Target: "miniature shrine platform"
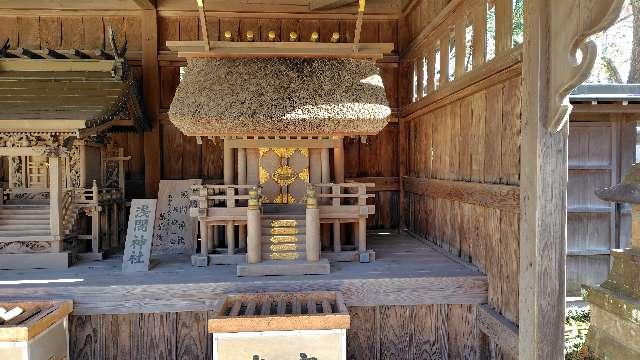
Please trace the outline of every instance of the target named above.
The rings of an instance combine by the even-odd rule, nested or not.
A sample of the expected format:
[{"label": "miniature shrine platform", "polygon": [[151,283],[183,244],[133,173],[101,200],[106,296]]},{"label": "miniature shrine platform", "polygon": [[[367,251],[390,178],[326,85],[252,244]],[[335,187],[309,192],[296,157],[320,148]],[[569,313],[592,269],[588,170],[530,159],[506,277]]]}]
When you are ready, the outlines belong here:
[{"label": "miniature shrine platform", "polygon": [[212,309],[224,294],[252,292],[333,290],[342,292],[348,306],[435,304],[479,304],[487,302],[487,278],[474,267],[448,255],[443,251],[406,235],[390,232],[370,232],[370,246],[376,253],[376,261],[372,263],[338,262],[331,264],[331,273],[326,275],[237,277],[235,265],[213,265],[206,267],[192,267],[188,255],[152,257],[152,267],[149,272],[125,273],[121,272],[122,256],[114,256],[102,261],[83,261],[64,271],[21,270],[0,270],[0,299],[33,299],[41,298],[72,299],[74,303],[74,314],[110,314],[203,311]]}]

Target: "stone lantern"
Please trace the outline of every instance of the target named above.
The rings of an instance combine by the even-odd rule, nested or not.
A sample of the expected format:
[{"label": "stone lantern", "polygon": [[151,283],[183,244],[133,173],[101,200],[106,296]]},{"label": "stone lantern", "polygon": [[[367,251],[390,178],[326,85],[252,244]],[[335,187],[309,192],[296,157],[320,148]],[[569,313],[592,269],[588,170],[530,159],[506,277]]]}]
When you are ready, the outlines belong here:
[{"label": "stone lantern", "polygon": [[636,163],[627,174],[622,182],[609,188],[604,188],[596,191],[596,195],[605,201],[630,203],[632,207],[632,228],[630,248],[612,250],[613,265],[609,273],[607,280],[598,286],[583,286],[585,298],[589,303],[591,308],[591,322],[587,338],[586,347],[596,358],[613,359],[640,359],[640,163]]}]

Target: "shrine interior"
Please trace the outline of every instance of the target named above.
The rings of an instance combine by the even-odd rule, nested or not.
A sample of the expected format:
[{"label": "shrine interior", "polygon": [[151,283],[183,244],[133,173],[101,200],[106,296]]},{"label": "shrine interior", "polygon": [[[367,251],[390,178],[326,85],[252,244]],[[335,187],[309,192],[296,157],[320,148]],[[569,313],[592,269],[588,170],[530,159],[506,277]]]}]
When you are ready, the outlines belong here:
[{"label": "shrine interior", "polygon": [[[522,309],[548,301],[553,309],[564,308],[564,284],[543,297],[536,289],[530,303],[520,297],[524,285],[544,281],[543,266],[521,269],[521,259],[565,259],[552,237],[561,233],[562,214],[550,226],[538,221],[540,207],[561,214],[561,200],[546,193],[566,187],[566,127],[537,121],[524,122],[527,113],[548,99],[526,100],[535,79],[522,70],[541,65],[528,58],[523,30],[525,16],[521,0],[266,0],[244,1],[192,0],[119,0],[83,1],[5,0],[0,2],[0,269],[0,299],[41,298],[74,300],[69,322],[70,358],[212,358],[207,323],[215,304],[229,294],[302,291],[340,291],[352,320],[346,342],[349,359],[419,359],[433,353],[448,359],[518,358],[521,317],[538,313]],[[547,246],[521,248],[522,239],[549,235]],[[560,276],[564,262],[548,276]],[[563,332],[556,326],[544,338]]]}]

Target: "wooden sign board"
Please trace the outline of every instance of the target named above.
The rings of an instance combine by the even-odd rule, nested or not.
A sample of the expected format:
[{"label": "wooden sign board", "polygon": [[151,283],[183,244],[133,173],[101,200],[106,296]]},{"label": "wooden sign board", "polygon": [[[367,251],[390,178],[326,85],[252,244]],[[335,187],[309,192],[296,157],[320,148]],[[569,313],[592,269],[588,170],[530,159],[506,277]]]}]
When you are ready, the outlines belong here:
[{"label": "wooden sign board", "polygon": [[149,267],[151,248],[156,210],[157,199],[132,199],[127,231],[123,261],[123,272],[149,271]]},{"label": "wooden sign board", "polygon": [[201,184],[201,179],[190,179],[188,180],[160,180],[158,198],[158,209],[156,216],[152,247],[154,254],[192,254],[196,251],[197,233],[197,219],[190,216],[189,211],[192,205],[190,198],[192,191],[191,186]]}]

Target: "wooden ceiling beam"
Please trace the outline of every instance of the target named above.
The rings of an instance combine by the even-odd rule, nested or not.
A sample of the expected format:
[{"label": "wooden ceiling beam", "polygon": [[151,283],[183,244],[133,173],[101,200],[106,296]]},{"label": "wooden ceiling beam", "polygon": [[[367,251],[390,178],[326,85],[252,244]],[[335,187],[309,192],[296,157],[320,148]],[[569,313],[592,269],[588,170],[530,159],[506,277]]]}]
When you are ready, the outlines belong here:
[{"label": "wooden ceiling beam", "polygon": [[313,11],[331,10],[356,3],[358,1],[350,0],[311,0],[309,6],[310,10]]}]

